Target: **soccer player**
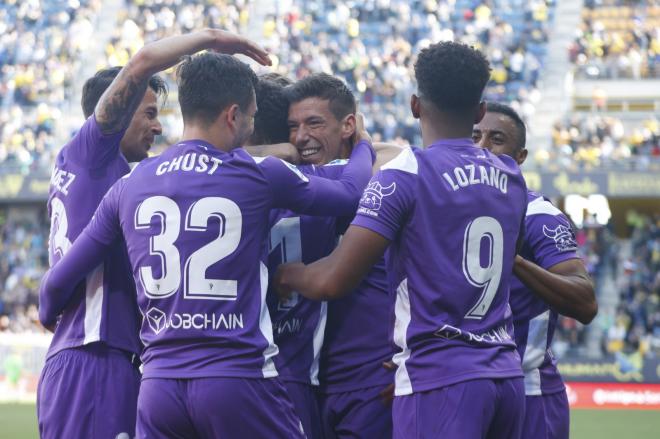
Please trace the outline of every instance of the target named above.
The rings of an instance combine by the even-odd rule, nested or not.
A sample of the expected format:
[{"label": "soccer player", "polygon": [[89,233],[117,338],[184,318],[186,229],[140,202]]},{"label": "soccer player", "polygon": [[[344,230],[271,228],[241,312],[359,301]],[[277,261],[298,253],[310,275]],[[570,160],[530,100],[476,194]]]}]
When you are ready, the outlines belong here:
[{"label": "soccer player", "polygon": [[411,98],[412,113],[420,122],[425,150],[406,149],[394,160],[382,166],[365,191],[355,219],[337,248],[330,256],[307,266],[300,263],[282,265],[276,275],[276,285],[285,298],[292,290],[312,299],[329,300],[351,291],[389,247],[389,284],[395,295],[393,339],[400,350],[393,358],[397,365],[393,411],[394,437],[519,438],[524,410],[524,388],[520,360],[513,341],[508,289],[521,226],[526,208],[526,187],[519,168],[510,157],[499,157],[475,146],[471,139],[472,127],[484,115],[485,105],[479,101],[490,74],[488,63],[482,53],[462,44],[444,41],[422,50],[415,65],[418,93]]},{"label": "soccer player", "polygon": [[[136,408],[140,378],[135,358],[143,351],[139,336],[140,317],[135,298],[135,288],[122,244],[118,242],[107,249],[107,256],[82,283],[77,284],[74,296],[55,312],[47,309],[48,298],[41,298],[40,319],[44,325],[51,328],[56,325],[55,333],[39,383],[37,409],[41,438],[115,437],[122,432],[134,437]],[[243,52],[263,63],[267,63],[267,54],[251,42],[241,37],[214,29],[194,34],[166,39],[144,46],[123,69],[113,68],[100,71],[86,82],[83,89],[82,108],[87,119],[77,134],[58,154],[51,181],[48,205],[51,219],[49,246],[51,264],[55,264],[68,250],[91,218],[103,196],[115,181],[130,171],[128,163],[145,159],[155,136],[161,133],[158,115],[157,96],[166,93],[165,83],[154,74],[173,65],[184,55],[208,48],[232,52]]]},{"label": "soccer player", "polygon": [[[392,358],[393,350],[388,340],[388,296],[384,262],[380,262],[372,269],[352,295],[337,301],[318,304],[295,295],[289,300],[299,304],[300,313],[295,307],[283,322],[294,322],[293,317],[301,318],[306,311],[320,308],[325,324],[324,334],[320,325],[313,334],[308,332],[303,335],[314,348],[312,384],[319,384],[318,395],[324,437],[391,437],[391,408],[382,402],[380,394],[393,380],[393,373],[382,368],[382,363]],[[288,118],[290,141],[298,150],[303,164],[312,165],[318,172],[332,172],[340,169],[337,159],[347,159],[351,144],[350,139],[356,128],[355,122],[356,102],[352,92],[338,79],[326,74],[314,74],[302,79],[287,89],[290,103]],[[327,218],[324,225],[317,219],[314,230],[302,229],[302,262],[309,263],[329,254],[353,217],[345,218]],[[291,379],[301,379],[298,371]]]},{"label": "soccer player", "polygon": [[46,319],[57,313],[71,295],[69,286],[95,265],[118,237],[124,236],[138,295],[138,304],[144,316],[140,334],[145,346],[142,356],[144,368],[138,403],[137,437],[276,437],[283,438],[302,437],[301,427],[272,361],[278,350],[273,341],[272,327],[265,301],[268,281],[266,270],[268,218],[271,208],[287,208],[309,214],[348,214],[356,209],[360,190],[356,183],[371,167],[373,153],[368,142],[358,141],[340,181],[308,178],[292,166],[276,158],[255,159],[240,148],[251,135],[256,107],[254,88],[257,78],[249,67],[231,56],[209,52],[185,59],[178,68],[179,101],[184,122],[183,140],[155,158],[144,160],[130,174],[113,185],[100,204],[92,220],[68,252],[46,275],[39,294],[44,301]]},{"label": "soccer player", "polygon": [[[514,265],[514,276],[511,283],[510,300],[513,316],[515,339],[525,375],[526,411],[523,438],[555,439],[569,438],[569,406],[564,385],[551,350],[552,341],[559,313],[576,319],[585,324],[591,322],[598,311],[593,284],[577,252],[577,245],[568,218],[540,194],[528,190],[528,204],[525,222],[524,243]],[[474,126],[473,139],[476,144],[498,155],[507,154],[521,166],[527,157],[526,142],[526,127],[517,113],[510,106],[488,102],[485,117]]]}]

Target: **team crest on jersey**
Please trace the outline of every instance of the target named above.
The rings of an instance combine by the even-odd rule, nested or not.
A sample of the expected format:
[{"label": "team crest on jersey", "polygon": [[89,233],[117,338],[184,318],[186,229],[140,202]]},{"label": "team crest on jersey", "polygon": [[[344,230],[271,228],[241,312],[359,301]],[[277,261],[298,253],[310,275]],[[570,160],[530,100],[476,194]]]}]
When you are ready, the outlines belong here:
[{"label": "team crest on jersey", "polygon": [[553,239],[557,248],[560,252],[571,251],[577,250],[577,244],[574,233],[571,228],[563,225],[559,224],[555,229],[549,228],[545,225],[543,227],[543,232],[546,237]]},{"label": "team crest on jersey", "polygon": [[396,189],[396,183],[392,182],[389,186],[383,187],[379,182],[375,181],[370,183],[365,190],[361,199],[360,202],[361,207],[374,211],[379,210],[382,204],[382,199],[393,194]]}]

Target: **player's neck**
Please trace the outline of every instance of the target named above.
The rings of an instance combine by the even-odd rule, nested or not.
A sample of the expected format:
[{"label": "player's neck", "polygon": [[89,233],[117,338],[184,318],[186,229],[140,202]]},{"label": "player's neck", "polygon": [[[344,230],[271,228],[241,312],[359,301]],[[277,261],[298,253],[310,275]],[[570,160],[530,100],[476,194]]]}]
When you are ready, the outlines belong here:
[{"label": "player's neck", "polygon": [[230,136],[225,135],[222,130],[216,126],[206,127],[195,125],[185,125],[182,137],[182,141],[193,140],[202,140],[213,145],[219,150],[227,152],[235,147],[229,138]]},{"label": "player's neck", "polygon": [[455,120],[455,118],[446,117],[437,117],[439,118],[427,119],[421,119],[420,122],[424,147],[429,146],[440,139],[472,138],[472,121],[467,122],[464,120]]}]

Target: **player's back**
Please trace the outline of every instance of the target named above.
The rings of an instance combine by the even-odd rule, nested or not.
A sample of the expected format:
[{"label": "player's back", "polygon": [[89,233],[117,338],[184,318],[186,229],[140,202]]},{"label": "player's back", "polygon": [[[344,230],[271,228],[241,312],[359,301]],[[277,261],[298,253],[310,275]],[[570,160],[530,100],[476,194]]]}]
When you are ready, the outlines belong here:
[{"label": "player's back", "polygon": [[240,148],[227,154],[202,141],[187,141],[172,147],[160,156],[140,164],[125,182],[120,194],[119,215],[138,291],[138,303],[145,317],[142,325],[141,336],[146,348],[143,356],[145,377],[188,378],[216,376],[271,377],[277,374],[271,358],[278,352],[273,341],[271,322],[265,303],[268,274],[265,264],[268,215],[271,206],[271,187],[254,159]]},{"label": "player's back", "polygon": [[396,291],[394,342],[403,350],[394,357],[398,367],[396,377],[396,394],[401,395],[436,388],[476,378],[498,378],[522,376],[512,336],[509,304],[509,285],[519,232],[526,205],[526,187],[519,168],[512,160],[495,156],[474,146],[468,138],[439,141],[425,150],[407,149],[395,159],[381,168],[381,172],[366,191],[358,212],[363,216],[378,216],[381,203],[389,196],[400,203],[403,227],[390,248],[390,283]]},{"label": "player's back", "polygon": [[[57,262],[66,252],[91,219],[100,201],[111,186],[131,169],[118,149],[124,132],[104,136],[93,115],[85,121],[77,134],[58,153],[50,182],[48,206],[51,222],[49,242],[49,257],[51,265]],[[126,274],[128,268],[122,244],[113,246],[105,262],[90,274],[77,288],[72,300],[63,312],[48,353],[49,357],[64,349],[99,341],[104,342],[113,347],[139,354],[142,348],[137,335],[139,317],[136,307],[133,283]]]}]

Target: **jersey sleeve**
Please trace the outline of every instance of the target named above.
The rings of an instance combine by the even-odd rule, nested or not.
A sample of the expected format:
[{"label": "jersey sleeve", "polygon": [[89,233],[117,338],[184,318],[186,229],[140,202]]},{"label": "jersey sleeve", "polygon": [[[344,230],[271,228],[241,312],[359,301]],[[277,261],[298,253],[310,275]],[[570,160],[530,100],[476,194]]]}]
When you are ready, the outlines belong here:
[{"label": "jersey sleeve", "polygon": [[89,223],[86,227],[83,232],[93,239],[105,245],[108,245],[115,241],[121,232],[119,217],[119,199],[127,178],[122,178],[115,183],[108,191],[103,198]]},{"label": "jersey sleeve", "polygon": [[289,209],[302,214],[332,216],[339,216],[350,215],[354,213],[362,191],[368,182],[371,175],[371,168],[375,157],[371,146],[366,142],[360,142],[354,148],[350,159],[337,179],[322,178],[316,175],[306,175],[298,168],[284,161],[270,157],[263,160],[259,165],[269,182],[271,188],[273,207]]},{"label": "jersey sleeve", "polygon": [[566,216],[557,209],[557,214],[545,214],[527,215],[525,223],[525,233],[527,244],[533,255],[536,263],[543,268],[547,269],[561,262],[571,259],[579,258],[577,251],[578,247],[574,233]]},{"label": "jersey sleeve", "polygon": [[414,188],[416,175],[403,171],[391,169],[381,169],[371,180],[364,192],[360,201],[356,216],[351,224],[366,228],[380,234],[390,241],[394,240],[401,227],[405,222],[414,204]]},{"label": "jersey sleeve", "polygon": [[102,166],[120,154],[120,143],[123,137],[125,130],[112,134],[106,135],[102,133],[94,115],[91,115],[85,122],[67,146],[67,159],[72,161],[76,164],[90,168],[97,168]]}]

